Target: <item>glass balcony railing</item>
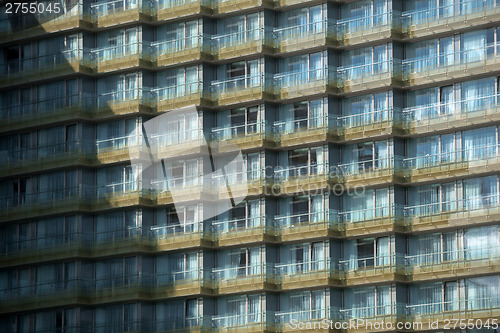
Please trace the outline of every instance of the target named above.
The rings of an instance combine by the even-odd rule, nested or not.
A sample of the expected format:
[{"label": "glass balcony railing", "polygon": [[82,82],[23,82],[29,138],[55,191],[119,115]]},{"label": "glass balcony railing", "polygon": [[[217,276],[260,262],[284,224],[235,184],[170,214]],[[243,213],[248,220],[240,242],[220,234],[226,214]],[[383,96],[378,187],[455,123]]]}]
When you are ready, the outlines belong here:
[{"label": "glass balcony railing", "polygon": [[456,119],[462,121],[470,117],[478,116],[478,113],[486,114],[488,109],[497,108],[500,101],[500,95],[495,94],[475,97],[446,103],[438,103],[419,106],[414,107],[410,107],[403,109],[403,118],[408,127],[413,123],[419,123],[419,121],[436,119],[441,123]]},{"label": "glass balcony railing", "polygon": [[267,91],[272,91],[274,87],[272,77],[267,74],[256,74],[254,75],[244,75],[223,80],[217,81],[213,81],[211,84],[211,89],[215,94],[230,93],[236,91],[240,91],[246,89],[256,88],[260,88]]},{"label": "glass balcony railing", "polygon": [[312,164],[308,164],[304,165],[292,166],[286,168],[280,167],[275,168],[274,173],[274,178],[278,180],[285,181],[289,180],[291,178],[303,177],[314,176],[321,176],[328,175],[329,171],[330,171],[327,163],[316,163]]},{"label": "glass balcony railing", "polygon": [[[198,128],[190,129],[175,131],[169,129],[165,131],[161,134],[150,135],[150,139],[152,143],[151,145],[160,148],[166,148],[173,144],[181,144],[191,142],[199,142],[201,146],[205,144],[205,137],[202,129]],[[140,140],[137,142],[141,142]]]},{"label": "glass balcony railing", "polygon": [[337,33],[337,27],[335,21],[330,19],[327,19],[322,21],[312,22],[299,25],[292,26],[279,28],[274,28],[274,34],[276,39],[281,42],[290,41],[298,38],[307,37],[312,37],[319,34],[329,36],[335,37]]},{"label": "glass balcony railing", "polygon": [[391,77],[401,75],[401,60],[397,59],[388,59],[390,60],[385,60],[371,63],[350,65],[339,67],[337,70],[339,79],[344,82],[352,80],[361,79],[365,81],[379,80],[381,74],[391,74]]},{"label": "glass balcony railing", "polygon": [[327,259],[323,259],[321,260],[305,261],[301,262],[276,264],[276,270],[279,275],[282,276],[301,274],[315,273],[321,271],[333,271],[337,270],[337,264],[333,260]]},{"label": "glass balcony railing", "polygon": [[389,304],[385,305],[376,305],[370,306],[356,307],[345,309],[339,309],[340,318],[344,320],[354,319],[359,318],[363,318],[367,319],[370,318],[383,317],[387,317],[394,316],[398,314],[398,309],[402,306],[395,304]]},{"label": "glass balcony railing", "polygon": [[[488,11],[498,7],[500,5],[494,0],[474,0],[472,1],[462,1],[458,3],[451,2],[450,4],[442,5],[429,8],[406,11],[402,14],[404,25],[406,27],[422,25],[432,23],[437,23],[443,19],[449,19],[458,18],[461,16],[467,16]],[[459,19],[463,21],[463,18]]]},{"label": "glass balcony railing", "polygon": [[332,67],[328,67],[324,68],[321,68],[298,71],[288,72],[277,74],[274,77],[275,84],[282,88],[287,88],[298,85],[319,82],[325,84],[332,85],[336,85],[337,76],[337,72],[336,68]]},{"label": "glass balcony railing", "polygon": [[260,216],[258,217],[246,217],[220,221],[218,220],[212,222],[213,229],[218,233],[228,233],[256,229],[268,226],[270,226],[270,221],[264,216]]},{"label": "glass balcony railing", "polygon": [[[406,306],[406,311],[408,316],[420,315],[427,316],[425,315],[433,316],[448,317],[452,316],[452,312],[458,312],[462,313],[465,312],[469,313],[472,311],[491,310],[500,308],[500,297],[496,296],[489,296],[487,297],[482,297],[461,299],[449,300],[419,304],[409,305]],[[438,298],[441,298],[441,294],[439,294]]]},{"label": "glass balcony railing", "polygon": [[96,190],[97,198],[100,198],[108,196],[121,195],[137,192],[142,190],[143,186],[141,181],[122,181],[122,182],[107,184],[104,186],[98,186]]},{"label": "glass balcony railing", "polygon": [[259,264],[236,266],[232,267],[214,268],[212,271],[212,278],[219,281],[224,281],[230,279],[250,278],[255,277],[270,277],[275,275],[274,265],[270,263],[259,263]]},{"label": "glass balcony railing", "polygon": [[189,95],[198,94],[203,94],[203,82],[199,81],[193,81],[195,82],[190,82],[176,85],[172,85],[162,88],[153,89],[151,92],[153,97],[158,101],[168,100],[170,99],[181,98]]},{"label": "glass balcony railing", "polygon": [[209,0],[158,0],[157,5],[159,10],[163,9],[167,9],[195,3],[201,2],[202,6],[204,7],[211,8],[215,8],[215,1]]},{"label": "glass balcony railing", "polygon": [[225,48],[260,41],[273,47],[274,41],[272,33],[272,29],[269,27],[263,27],[236,32],[223,34],[212,36],[212,41],[214,48],[220,52]]},{"label": "glass balcony railing", "polygon": [[404,217],[403,207],[399,205],[389,205],[385,206],[373,207],[361,209],[348,211],[343,211],[339,213],[341,220],[346,223],[361,222],[365,223],[371,221],[379,219],[383,219],[399,217]]},{"label": "glass balcony railing", "polygon": [[24,121],[35,120],[45,116],[49,117],[57,115],[59,111],[63,111],[69,108],[79,108],[83,110],[87,110],[90,112],[95,105],[95,98],[93,94],[80,93],[57,98],[41,99],[40,100],[27,103],[17,104],[6,106],[0,106],[0,119],[7,121],[26,120]]},{"label": "glass balcony railing", "polygon": [[384,123],[401,124],[402,122],[401,110],[396,108],[389,109],[381,110],[376,110],[354,114],[348,115],[344,115],[339,117],[339,121],[344,129],[348,129],[372,125]]},{"label": "glass balcony railing", "polygon": [[210,277],[204,276],[210,274],[205,274],[203,268],[195,268],[187,270],[173,272],[166,274],[155,274],[155,280],[156,286],[162,286],[162,285],[186,283],[195,282],[208,279]]},{"label": "glass balcony railing", "polygon": [[401,13],[394,11],[387,12],[376,14],[368,16],[359,17],[355,18],[343,19],[337,21],[337,28],[340,35],[345,35],[343,34],[350,33],[363,32],[370,29],[388,27],[386,28],[395,27],[401,27]]},{"label": "glass balcony railing", "polygon": [[170,238],[172,237],[195,233],[202,233],[208,226],[201,221],[181,221],[183,222],[172,223],[167,225],[159,226],[153,226],[150,228],[152,236],[157,240]]},{"label": "glass balcony railing", "polygon": [[24,285],[21,283],[14,287],[0,290],[0,299],[8,300],[9,299],[18,300],[21,298],[26,298],[36,296],[38,297],[52,295],[55,293],[62,293],[78,289],[89,290],[92,285],[92,282],[88,280],[77,278],[70,278],[62,280],[56,279],[48,279],[46,280],[42,277],[38,283],[30,283],[26,280]]},{"label": "glass balcony railing", "polygon": [[454,66],[460,66],[455,69],[463,72],[468,69],[488,65],[488,61],[497,61],[495,59],[500,51],[500,44],[491,44],[478,48],[474,48],[467,50],[457,51],[459,52],[442,53],[425,57],[412,58],[404,60],[402,64],[405,77],[409,78],[411,74],[427,73],[431,73],[435,71],[440,70],[447,72],[454,70]]},{"label": "glass balcony railing", "polygon": [[356,176],[361,174],[374,173],[387,170],[402,170],[403,164],[403,158],[399,156],[391,156],[391,157],[372,159],[342,164],[339,164],[338,167],[341,172],[344,176]]},{"label": "glass balcony railing", "polygon": [[86,245],[91,245],[92,243],[93,237],[91,233],[84,233],[74,231],[76,232],[68,232],[52,233],[35,237],[29,237],[25,239],[12,240],[8,240],[0,242],[0,254],[13,254],[22,252],[50,250],[60,248],[65,246],[81,244]]},{"label": "glass balcony railing", "polygon": [[[330,320],[332,318],[332,310],[323,306],[319,306],[318,308],[300,310],[288,311],[283,311],[277,312],[275,316],[276,322],[282,325],[288,325],[292,322],[305,322],[326,319]],[[304,307],[308,307],[309,302],[303,304]]]},{"label": "glass balcony railing", "polygon": [[212,318],[208,316],[204,317],[188,317],[162,321],[160,320],[154,320],[154,331],[184,331],[189,330],[189,328],[201,327],[208,328],[212,328]]},{"label": "glass balcony railing", "polygon": [[411,206],[406,206],[404,209],[405,216],[410,218],[421,217],[429,217],[435,215],[479,210],[498,209],[500,200],[498,194],[484,194],[486,195],[474,196],[469,198],[429,203]]},{"label": "glass balcony railing", "polygon": [[211,133],[214,140],[228,140],[260,134],[260,135],[271,134],[272,132],[272,128],[267,122],[263,121],[257,121],[245,124],[226,126],[213,128]]},{"label": "glass balcony railing", "polygon": [[136,135],[127,135],[127,136],[111,138],[103,139],[96,139],[96,150],[98,154],[107,152],[112,151],[127,149],[139,145],[142,141],[142,136]]},{"label": "glass balcony railing", "polygon": [[143,233],[142,227],[134,226],[128,226],[130,227],[120,228],[114,229],[113,227],[103,231],[97,231],[95,234],[95,241],[97,245],[101,243],[106,243],[120,241],[137,238],[147,237],[147,234]]},{"label": "glass balcony railing", "polygon": [[107,1],[102,1],[96,2],[91,4],[91,15],[98,17],[105,17],[114,14],[130,10],[138,9],[142,12],[148,14],[152,14],[154,10],[154,5],[153,1],[149,0],[109,0]]},{"label": "glass balcony railing", "polygon": [[242,326],[256,326],[254,325],[264,326],[268,324],[274,324],[274,312],[264,312],[259,311],[246,314],[236,314],[220,316],[212,316],[212,325],[215,329],[220,328],[228,328]]},{"label": "glass balcony railing", "polygon": [[276,225],[282,228],[291,228],[303,225],[318,223],[327,223],[330,225],[334,225],[339,223],[338,215],[338,211],[332,209],[328,210],[315,212],[307,212],[288,215],[276,215],[275,220]]},{"label": "glass balcony railing", "polygon": [[170,40],[158,41],[151,44],[151,48],[153,49],[156,54],[157,58],[161,57],[162,55],[166,55],[193,49],[201,48],[201,52],[211,53],[213,48],[213,44],[211,36],[207,35],[198,35],[196,36],[192,36]]},{"label": "glass balcony railing", "polygon": [[499,157],[500,146],[496,145],[490,145],[492,146],[475,147],[471,147],[467,149],[444,152],[433,154],[428,154],[416,157],[408,158],[404,159],[405,166],[411,169],[429,168],[437,166],[458,163],[479,161],[479,164],[487,164],[491,159]]},{"label": "glass balcony railing", "polygon": [[131,43],[120,45],[105,47],[96,48],[91,50],[92,58],[99,63],[100,62],[113,60],[129,56],[137,55],[148,60],[152,60],[154,50],[149,42],[141,41],[142,42]]},{"label": "glass balcony railing", "polygon": [[138,101],[142,103],[152,103],[153,97],[149,88],[145,87],[139,87],[139,88],[119,90],[102,93],[97,95],[97,108],[105,108],[112,105],[128,102],[134,101]]},{"label": "glass balcony railing", "polygon": [[393,268],[397,266],[404,267],[405,263],[405,257],[401,254],[394,254],[379,255],[375,256],[369,256],[361,258],[357,258],[340,260],[338,266],[339,270],[346,271],[355,271],[359,269],[382,269]]},{"label": "glass balcony railing", "polygon": [[322,115],[324,116],[311,117],[300,119],[296,119],[289,121],[278,121],[274,123],[274,127],[276,132],[282,134],[288,134],[297,132],[301,131],[319,129],[324,128],[328,128],[332,130],[338,130],[339,126],[338,121],[336,116],[332,115]]},{"label": "glass balcony railing", "polygon": [[176,190],[181,190],[184,188],[197,187],[212,188],[213,182],[212,175],[205,175],[207,176],[199,175],[188,175],[181,177],[168,177],[167,179],[159,180],[151,180],[151,188],[155,190],[160,193],[165,192]]},{"label": "glass balcony railing", "polygon": [[405,258],[406,265],[409,267],[426,267],[435,265],[448,264],[470,263],[487,260],[488,264],[491,260],[498,260],[500,256],[500,245],[497,243],[485,248],[483,243],[476,247],[444,251],[423,253],[408,255]]}]

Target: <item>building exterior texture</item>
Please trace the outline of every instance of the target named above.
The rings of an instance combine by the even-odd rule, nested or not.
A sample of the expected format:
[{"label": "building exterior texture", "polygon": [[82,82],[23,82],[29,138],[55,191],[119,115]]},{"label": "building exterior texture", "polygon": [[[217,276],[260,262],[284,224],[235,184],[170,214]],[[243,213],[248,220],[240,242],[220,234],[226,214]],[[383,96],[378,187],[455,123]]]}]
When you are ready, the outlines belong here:
[{"label": "building exterior texture", "polygon": [[[425,323],[415,331],[429,331],[428,320],[439,322],[433,329],[444,330],[447,319],[464,319],[467,327],[457,325],[454,330],[479,328],[500,320],[500,196],[500,97],[500,4],[493,0],[365,0],[361,1],[291,0],[161,0],[53,1],[61,11],[43,14],[0,14],[0,332],[105,332],[198,331],[285,332],[295,330],[290,324],[361,319],[369,323],[391,323],[381,331],[399,331],[396,322]],[[166,160],[168,178],[144,179],[131,165],[131,156],[145,138],[135,130],[154,117],[194,104],[198,113],[167,123],[155,137],[158,156]],[[227,162],[227,144],[236,144],[242,151],[245,167],[226,173],[226,181],[235,192],[242,183],[249,192],[244,201],[213,218],[208,214],[203,198],[217,196],[217,185],[203,183],[202,174]],[[202,141],[209,143],[214,165],[209,165],[196,154]],[[376,331],[371,327],[347,327],[343,332]],[[310,332],[341,330],[316,326]],[[185,191],[174,202],[170,191]]]}]

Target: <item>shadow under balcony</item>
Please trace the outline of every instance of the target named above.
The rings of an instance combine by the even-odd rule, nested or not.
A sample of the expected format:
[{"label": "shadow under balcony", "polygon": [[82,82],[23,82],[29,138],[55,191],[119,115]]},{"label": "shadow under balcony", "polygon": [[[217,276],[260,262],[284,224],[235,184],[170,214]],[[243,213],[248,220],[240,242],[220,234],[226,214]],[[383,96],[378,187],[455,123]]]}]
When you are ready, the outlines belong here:
[{"label": "shadow under balcony", "polygon": [[119,91],[114,91],[102,93],[97,96],[96,112],[94,117],[98,119],[121,115],[134,114],[144,114],[149,115],[153,114],[155,102],[149,88],[141,87],[142,88],[127,89]]},{"label": "shadow under balcony", "polygon": [[340,260],[338,268],[341,271],[345,272],[344,279],[344,284],[348,286],[367,285],[371,285],[376,283],[399,282],[405,282],[409,280],[405,264],[405,260],[404,256],[397,254],[388,254],[375,257],[358,258],[345,260]]},{"label": "shadow under balcony", "polygon": [[475,225],[480,225],[497,221],[500,219],[500,203],[498,194],[477,196],[465,199],[460,199],[435,203],[430,203],[412,206],[408,206],[404,208],[408,227],[413,231],[426,231],[459,226],[464,226],[471,227]]},{"label": "shadow under balcony", "polygon": [[424,58],[413,58],[403,61],[402,67],[405,84],[413,87],[448,80],[457,80],[485,73],[499,71],[500,69],[500,58],[499,54],[500,46],[496,44],[489,44],[479,48],[459,51],[451,53],[444,53],[437,55]]},{"label": "shadow under balcony", "polygon": [[500,95],[496,95],[479,96],[454,102],[433,104],[406,108],[403,111],[403,117],[406,130],[409,134],[424,134],[463,128],[473,125],[484,125],[492,123],[496,123],[500,121],[500,106],[499,108]]},{"label": "shadow under balcony", "polygon": [[63,168],[78,165],[93,166],[96,161],[92,141],[76,140],[73,141],[24,150],[14,151],[0,151],[0,173],[3,176],[9,176],[17,174],[22,174],[54,169]]},{"label": "shadow under balcony", "polygon": [[340,178],[338,172],[329,169],[327,163],[322,164],[317,164],[294,166],[286,168],[287,169],[276,168],[274,173],[275,185],[273,191],[278,192],[283,195],[295,194],[296,193],[303,194],[307,192],[315,192],[333,189],[340,181]]},{"label": "shadow under balcony", "polygon": [[367,90],[394,86],[398,87],[403,85],[403,74],[401,66],[401,60],[395,59],[383,60],[378,62],[345,66],[338,68],[337,72],[339,84],[343,93],[360,92]]},{"label": "shadow under balcony", "polygon": [[214,51],[210,36],[204,35],[197,36],[189,37],[173,40],[158,41],[152,44],[152,48],[155,53],[155,62],[156,67],[164,67],[188,63],[195,63],[201,61],[211,61],[214,57]]},{"label": "shadow under balcony", "polygon": [[339,44],[335,21],[329,19],[320,21],[294,26],[274,29],[274,32],[279,53],[286,53],[300,51],[308,49],[320,48],[326,46],[335,46]]},{"label": "shadow under balcony", "polygon": [[211,90],[217,105],[222,106],[236,105],[251,101],[256,102],[260,102],[273,101],[276,96],[274,81],[268,74],[257,74],[255,75],[247,75],[230,78],[219,81],[213,81],[211,84]]},{"label": "shadow under balcony", "polygon": [[215,11],[216,5],[214,0],[158,0],[157,6],[156,21],[162,21],[174,19],[182,17],[187,17],[197,15],[212,15]]},{"label": "shadow under balcony", "polygon": [[500,249],[498,245],[494,246],[455,250],[445,251],[433,253],[427,253],[415,255],[407,255],[405,259],[408,270],[412,277],[412,281],[426,281],[436,279],[445,279],[475,275],[490,274],[494,272],[500,273]]},{"label": "shadow under balcony", "polygon": [[357,140],[378,137],[383,137],[398,134],[404,134],[406,126],[401,115],[401,109],[388,109],[386,110],[377,110],[364,113],[340,116],[339,121],[343,129],[342,138],[346,141]]},{"label": "shadow under balcony", "polygon": [[174,224],[151,227],[151,232],[154,238],[155,246],[156,251],[167,251],[181,249],[185,249],[205,247],[212,247],[215,242],[215,238],[208,225],[202,222],[186,222]]},{"label": "shadow under balcony", "polygon": [[283,100],[303,97],[313,95],[335,93],[339,92],[339,87],[337,79],[337,72],[335,68],[331,67],[325,67],[327,68],[309,69],[311,70],[283,73],[275,75],[273,80],[275,85],[279,88],[279,98]]},{"label": "shadow under balcony", "polygon": [[213,149],[220,153],[231,152],[238,150],[257,150],[263,148],[272,148],[276,146],[276,137],[272,127],[265,121],[258,121],[245,124],[213,128],[211,134],[212,136],[211,145]]},{"label": "shadow under balcony", "polygon": [[403,167],[403,161],[402,157],[396,156],[391,156],[393,157],[382,158],[359,162],[354,162],[346,164],[339,164],[338,168],[344,184],[346,187],[353,188],[358,188],[366,186],[378,185],[385,184],[404,183],[406,173]]},{"label": "shadow under balcony", "polygon": [[480,26],[492,22],[497,22],[500,18],[500,9],[499,4],[495,1],[488,1],[466,0],[459,4],[453,3],[441,4],[437,7],[425,9],[414,10],[403,12],[403,26],[405,37],[416,38],[425,37],[443,33],[449,33],[452,31],[457,31],[471,27]]},{"label": "shadow under balcony", "polygon": [[340,218],[344,227],[346,237],[369,235],[394,232],[402,232],[406,230],[406,223],[403,212],[403,208],[398,205],[391,205],[389,206],[376,207],[357,210],[340,212]]},{"label": "shadow under balcony", "polygon": [[174,297],[183,297],[197,295],[212,295],[214,290],[215,285],[208,275],[210,274],[205,274],[203,269],[192,269],[192,270],[172,272],[172,273],[157,275],[155,277],[154,299],[159,300]]},{"label": "shadow under balcony", "polygon": [[107,1],[99,1],[91,4],[91,12],[94,22],[95,27],[102,28],[133,23],[137,24],[144,23],[152,23],[155,9],[153,0],[109,0]]},{"label": "shadow under balcony", "polygon": [[276,265],[276,269],[280,277],[282,290],[306,289],[319,287],[324,288],[335,286],[339,286],[343,284],[343,272],[338,270],[337,264],[333,260],[327,259],[322,260],[310,261],[305,262],[278,264]]},{"label": "shadow under balcony", "polygon": [[217,220],[212,222],[212,226],[217,239],[217,246],[240,246],[246,244],[277,243],[278,239],[278,232],[276,228],[269,219],[264,216],[258,217],[250,217],[237,219],[217,221]]},{"label": "shadow under balcony", "polygon": [[335,116],[331,115],[326,115],[324,116],[312,117],[290,121],[280,122],[275,122],[274,126],[277,138],[281,147],[304,146],[315,143],[328,143],[338,141],[341,136],[342,131]]},{"label": "shadow under balcony", "polygon": [[132,156],[136,156],[137,159],[140,152],[141,136],[130,135],[130,136],[119,137],[106,139],[100,139],[96,140],[96,149],[97,159],[100,164],[111,164],[121,162],[129,161]]},{"label": "shadow under balcony", "polygon": [[17,130],[28,127],[45,125],[51,123],[58,122],[62,122],[75,119],[81,119],[88,120],[92,119],[95,102],[95,97],[90,94],[79,93],[79,94],[72,95],[60,98],[41,100],[34,102],[0,107],[0,131],[4,131]]},{"label": "shadow under balcony", "polygon": [[54,50],[49,51],[58,53],[41,55],[31,58],[24,58],[5,62],[0,65],[3,69],[0,78],[0,88],[14,86],[12,85],[24,84],[28,82],[43,80],[76,73],[89,74],[93,73],[92,66],[92,62],[90,58],[90,51],[82,48],[71,50],[62,50],[58,52]]},{"label": "shadow under balcony", "polygon": [[91,51],[96,73],[104,73],[118,71],[133,68],[146,69],[151,67],[153,62],[153,50],[150,44],[143,41],[143,42],[132,43],[123,45],[98,48],[94,49]]},{"label": "shadow under balcony", "polygon": [[275,49],[275,44],[271,28],[266,26],[266,27],[220,35],[216,35],[212,37],[213,47],[218,60],[227,60],[255,54],[273,54]]},{"label": "shadow under balcony", "polygon": [[212,95],[204,90],[203,86],[203,82],[194,82],[154,89],[152,92],[152,96],[156,101],[156,111],[161,112],[173,110],[184,107],[194,105],[198,107],[209,107],[214,104]]},{"label": "shadow under balcony", "polygon": [[[43,12],[43,17],[31,14],[22,15],[15,17],[8,18],[3,15],[0,21],[0,42],[5,42],[30,38],[50,33],[72,30],[88,30],[92,28],[93,21],[90,14],[83,4],[84,0],[76,0],[78,1],[64,2],[65,6],[60,7],[60,12],[56,13],[57,9],[53,8],[53,14],[47,11]],[[30,1],[28,4],[35,3]],[[65,7],[69,4],[69,8]]]},{"label": "shadow under balcony", "polygon": [[334,209],[325,211],[305,213],[299,213],[291,215],[281,216],[275,216],[275,222],[281,232],[281,239],[283,242],[294,241],[302,241],[306,239],[318,239],[328,237],[337,237],[342,235],[343,227],[338,220],[338,212]]},{"label": "shadow under balcony", "polygon": [[399,40],[402,36],[402,30],[401,13],[397,11],[391,11],[383,13],[377,14],[371,16],[367,16],[355,18],[343,19],[337,21],[337,28],[340,42],[344,45],[351,45],[369,43],[394,38]]},{"label": "shadow under balcony", "polygon": [[262,264],[259,264],[244,266],[217,268],[212,270],[213,279],[216,281],[218,294],[221,295],[247,292],[256,291],[260,292],[273,291],[277,291],[279,284],[279,279],[274,268],[274,264],[266,263]]}]

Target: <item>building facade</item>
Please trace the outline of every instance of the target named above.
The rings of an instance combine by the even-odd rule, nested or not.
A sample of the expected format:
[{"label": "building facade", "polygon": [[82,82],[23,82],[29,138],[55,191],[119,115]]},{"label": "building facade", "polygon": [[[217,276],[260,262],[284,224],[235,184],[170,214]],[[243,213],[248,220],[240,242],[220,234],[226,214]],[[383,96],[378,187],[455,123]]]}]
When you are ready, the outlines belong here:
[{"label": "building facade", "polygon": [[[5,4],[0,15],[0,332],[110,332],[193,331],[289,332],[325,320],[342,324],[358,318],[367,324],[343,331],[404,331],[397,323],[424,323],[414,331],[494,329],[500,317],[500,177],[500,79],[500,5],[497,1],[377,0],[349,1],[305,0],[114,0],[108,1],[60,0],[37,3],[39,14],[7,14]],[[168,179],[144,180],[131,165],[131,154],[142,146],[142,135],[129,135],[151,118],[194,104],[198,114],[167,123],[156,138],[158,155],[168,159]],[[246,166],[227,173],[225,182],[236,188],[246,178],[248,194],[243,202],[212,218],[208,213],[204,198],[218,193],[200,180],[209,168],[224,166],[228,142],[239,146]],[[212,166],[195,154],[201,142],[207,142],[214,156]],[[183,189],[186,194],[173,205],[172,190]],[[314,327],[308,331],[340,331],[339,327]],[[453,319],[464,319],[454,327]]]}]

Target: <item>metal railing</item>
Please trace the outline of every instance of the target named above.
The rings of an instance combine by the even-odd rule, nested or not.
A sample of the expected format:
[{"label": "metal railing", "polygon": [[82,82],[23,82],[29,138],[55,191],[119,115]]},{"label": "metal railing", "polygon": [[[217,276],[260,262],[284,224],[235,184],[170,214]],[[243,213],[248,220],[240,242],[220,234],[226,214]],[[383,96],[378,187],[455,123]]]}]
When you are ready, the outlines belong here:
[{"label": "metal railing", "polygon": [[243,90],[244,89],[261,87],[263,91],[264,90],[273,90],[273,80],[271,75],[267,74],[259,73],[261,74],[248,75],[244,75],[223,80],[213,81],[211,83],[211,90],[216,94],[225,93],[233,91]]},{"label": "metal railing", "polygon": [[275,38],[282,42],[297,38],[304,37],[310,37],[313,35],[318,34],[337,35],[337,29],[336,22],[331,19],[325,19],[320,21],[306,23],[304,24],[279,28],[275,28],[274,31]]},{"label": "metal railing", "polygon": [[281,276],[300,274],[314,273],[320,271],[332,271],[337,270],[337,265],[334,261],[329,258],[324,259],[299,262],[291,263],[284,263],[276,264],[276,269],[277,273]]},{"label": "metal railing", "polygon": [[321,67],[323,68],[312,69],[301,71],[297,71],[281,73],[274,75],[274,80],[276,85],[281,88],[285,88],[302,84],[310,83],[319,81],[329,85],[335,85],[337,78],[337,69],[333,67]]},{"label": "metal railing", "polygon": [[[461,312],[466,311],[468,312],[476,310],[483,310],[500,309],[500,298],[497,296],[489,296],[491,297],[469,298],[452,300],[448,301],[444,300],[439,302],[433,302],[422,304],[407,305],[406,308],[407,315],[445,315],[446,312],[448,317],[450,312]],[[439,293],[439,297],[441,297],[441,293]]]},{"label": "metal railing", "polygon": [[172,236],[180,235],[192,233],[199,233],[203,232],[206,227],[203,221],[178,221],[178,223],[174,223],[161,226],[155,226],[149,227],[155,239],[163,239],[168,238]]},{"label": "metal railing", "polygon": [[158,9],[165,9],[186,5],[192,3],[198,3],[198,2],[204,7],[211,8],[215,8],[216,6],[216,1],[214,0],[157,0],[157,5]]},{"label": "metal railing", "polygon": [[338,215],[338,211],[333,209],[328,210],[324,210],[317,212],[307,212],[288,215],[278,215],[274,218],[276,225],[285,228],[292,228],[298,226],[311,224],[326,223],[332,225],[339,223]]},{"label": "metal railing", "polygon": [[276,132],[283,134],[287,134],[297,132],[302,130],[306,130],[322,128],[330,128],[333,130],[338,129],[339,125],[336,115],[322,115],[315,117],[309,117],[301,119],[295,119],[291,121],[278,121],[274,122],[274,128]]},{"label": "metal railing", "polygon": [[397,59],[389,59],[376,62],[373,62],[365,64],[358,64],[343,66],[337,68],[337,75],[339,79],[343,81],[347,81],[357,79],[363,79],[364,81],[377,80],[380,78],[376,75],[391,73],[393,76],[401,73],[401,60]]},{"label": "metal railing", "polygon": [[[489,261],[492,260],[499,260],[500,256],[500,244],[496,243],[487,247],[477,247],[434,252],[422,253],[405,256],[405,262],[408,267],[419,266],[424,266],[438,265],[444,263],[450,264],[459,263],[466,263],[485,260]],[[480,245],[484,246],[484,244]]]},{"label": "metal railing", "polygon": [[128,135],[126,136],[103,139],[97,139],[95,145],[96,143],[96,149],[97,153],[100,153],[112,150],[117,150],[126,149],[130,147],[136,146],[142,143],[142,135]]},{"label": "metal railing", "polygon": [[360,161],[342,164],[339,164],[338,167],[343,175],[357,175],[367,173],[375,173],[382,170],[398,169],[402,169],[403,165],[403,158],[400,156],[390,156],[385,158],[375,158],[364,161]]},{"label": "metal railing", "polygon": [[324,175],[328,175],[329,171],[328,163],[322,163],[320,164],[316,163],[313,164],[309,164],[296,166],[292,166],[285,168],[279,167],[275,168],[274,173],[274,178],[280,180],[285,181],[291,178],[309,176]]},{"label": "metal railing", "polygon": [[202,52],[211,52],[213,47],[212,36],[204,34],[199,35],[168,40],[163,40],[152,43],[151,46],[155,51],[157,56],[166,54],[170,54],[187,50],[200,47]]},{"label": "metal railing", "polygon": [[270,311],[261,311],[247,314],[238,314],[221,316],[217,315],[212,317],[212,327],[217,328],[227,328],[240,326],[257,325],[266,325],[266,323],[274,323],[274,313]]},{"label": "metal railing", "polygon": [[153,53],[153,49],[150,42],[145,41],[141,41],[132,43],[127,43],[120,45],[112,46],[95,48],[90,51],[94,60],[98,62],[103,61],[107,61],[127,56],[134,55],[139,55],[148,59],[152,59]]},{"label": "metal railing", "polygon": [[216,268],[212,269],[212,279],[220,281],[224,281],[230,279],[250,278],[259,276],[264,277],[272,277],[276,275],[274,264],[270,263],[258,263],[260,264],[239,266]]},{"label": "metal railing", "polygon": [[[291,321],[300,322],[313,321],[315,320],[328,319],[332,318],[332,311],[328,308],[322,307],[318,309],[314,309],[291,311],[284,311],[276,312],[276,322],[277,322],[283,325],[288,325]],[[304,303],[304,308],[306,305]]]},{"label": "metal railing", "polygon": [[271,132],[271,127],[264,121],[257,121],[253,122],[249,122],[246,124],[232,125],[224,126],[213,128],[211,132],[213,139],[218,140],[228,140],[239,137],[257,134],[263,134]]},{"label": "metal railing", "polygon": [[395,108],[380,110],[372,110],[372,111],[354,114],[339,116],[339,122],[343,128],[352,128],[382,123],[402,123],[401,109]]},{"label": "metal railing", "polygon": [[256,41],[262,41],[269,44],[273,46],[274,41],[272,33],[272,28],[265,26],[266,27],[252,29],[248,29],[240,32],[226,33],[212,36],[212,41],[214,48],[220,50],[222,48],[235,46]]},{"label": "metal railing", "polygon": [[344,319],[344,320],[348,319],[357,318],[369,318],[394,316],[398,313],[397,308],[401,306],[397,304],[388,304],[386,305],[377,305],[351,308],[347,309],[339,309],[340,318]]},{"label": "metal railing", "polygon": [[270,221],[264,216],[260,216],[256,217],[246,217],[227,220],[220,221],[218,220],[212,222],[212,226],[216,232],[221,234],[235,232],[245,230],[249,230],[264,227],[269,225]]},{"label": "metal railing", "polygon": [[96,2],[91,4],[91,15],[99,17],[103,17],[124,11],[135,9],[139,9],[143,12],[149,14],[153,13],[154,5],[153,1],[149,0],[109,0],[105,1]]},{"label": "metal railing", "polygon": [[138,87],[136,88],[111,91],[99,94],[98,94],[96,98],[97,102],[97,108],[101,108],[114,104],[126,102],[134,100],[140,101],[144,103],[151,103],[153,99],[150,88],[144,87]]},{"label": "metal railing", "polygon": [[189,82],[176,85],[173,85],[161,88],[158,88],[151,90],[152,95],[154,99],[158,101],[167,100],[194,94],[203,94],[203,81],[195,81],[193,82]]},{"label": "metal railing", "polygon": [[392,253],[392,254],[372,256],[368,257],[347,259],[339,260],[338,269],[342,271],[355,271],[359,269],[384,269],[388,268],[391,269],[397,266],[403,267],[405,264],[405,256],[402,254]]},{"label": "metal railing", "polygon": [[388,26],[401,26],[400,18],[402,13],[395,11],[388,11],[388,12],[360,17],[346,19],[342,19],[337,21],[337,28],[340,34],[350,33]]},{"label": "metal railing", "polygon": [[340,217],[340,220],[346,223],[350,223],[354,222],[361,223],[366,223],[367,221],[371,221],[379,219],[398,217],[403,217],[404,215],[403,207],[400,205],[395,204],[391,205],[383,206],[378,206],[362,209],[347,211],[342,211],[339,213]]}]

